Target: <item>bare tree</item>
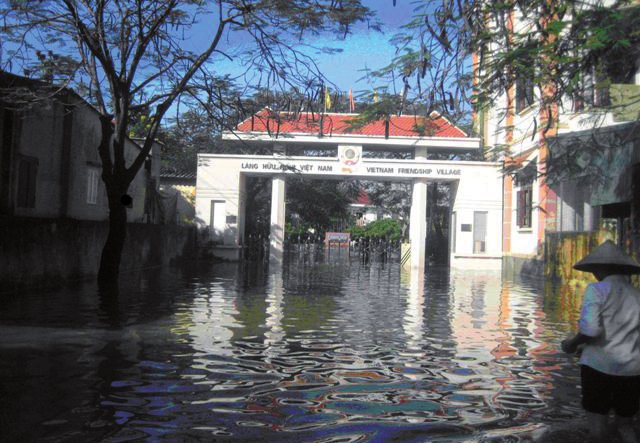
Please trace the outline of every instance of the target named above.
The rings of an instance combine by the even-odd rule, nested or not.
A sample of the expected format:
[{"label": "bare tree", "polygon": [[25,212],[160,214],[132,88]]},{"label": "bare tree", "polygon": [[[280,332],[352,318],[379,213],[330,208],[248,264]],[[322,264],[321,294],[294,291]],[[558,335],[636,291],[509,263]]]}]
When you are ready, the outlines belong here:
[{"label": "bare tree", "polygon": [[[102,162],[102,179],[106,186],[109,205],[109,234],[103,249],[98,279],[102,284],[117,281],[121,256],[126,235],[126,210],[121,199],[148,156],[162,121],[168,111],[186,95],[214,107],[216,103],[210,97],[199,94],[196,84],[211,86],[222,77],[217,68],[220,59],[242,59],[247,69],[242,76],[248,83],[273,88],[281,87],[294,88],[307,85],[320,75],[313,59],[304,53],[303,35],[331,32],[346,35],[354,23],[371,19],[371,12],[357,0],[276,1],[262,0],[7,0],[0,8],[2,22],[0,52],[4,68],[72,87],[96,108],[101,116],[101,141],[98,148]],[[125,160],[124,146],[134,115],[146,114],[145,141],[138,156],[128,165]]]}]

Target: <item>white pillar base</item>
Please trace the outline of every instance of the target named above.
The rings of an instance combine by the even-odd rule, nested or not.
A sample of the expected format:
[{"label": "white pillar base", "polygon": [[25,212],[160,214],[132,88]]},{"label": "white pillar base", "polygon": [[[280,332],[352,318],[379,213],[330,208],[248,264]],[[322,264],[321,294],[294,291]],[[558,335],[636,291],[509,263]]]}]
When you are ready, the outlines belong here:
[{"label": "white pillar base", "polygon": [[282,263],[284,246],[285,222],[285,206],[286,184],[285,180],[283,176],[273,176],[272,181],[271,219],[270,224],[270,251],[269,253],[270,261],[278,263]]},{"label": "white pillar base", "polygon": [[423,272],[425,266],[427,227],[426,219],[427,197],[427,179],[415,179],[413,183],[412,202],[411,208],[409,232],[411,247],[411,256],[410,260],[412,272]]}]

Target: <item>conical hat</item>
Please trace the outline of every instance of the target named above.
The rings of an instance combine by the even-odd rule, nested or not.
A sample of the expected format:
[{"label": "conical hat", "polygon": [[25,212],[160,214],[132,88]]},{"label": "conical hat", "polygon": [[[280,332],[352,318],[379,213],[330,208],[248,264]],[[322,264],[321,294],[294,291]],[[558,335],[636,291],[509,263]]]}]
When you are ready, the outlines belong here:
[{"label": "conical hat", "polygon": [[578,270],[588,272],[593,272],[603,268],[603,266],[619,268],[620,272],[625,274],[640,273],[640,265],[632,258],[623,252],[624,251],[609,239],[596,248],[589,254],[576,263],[573,267]]}]

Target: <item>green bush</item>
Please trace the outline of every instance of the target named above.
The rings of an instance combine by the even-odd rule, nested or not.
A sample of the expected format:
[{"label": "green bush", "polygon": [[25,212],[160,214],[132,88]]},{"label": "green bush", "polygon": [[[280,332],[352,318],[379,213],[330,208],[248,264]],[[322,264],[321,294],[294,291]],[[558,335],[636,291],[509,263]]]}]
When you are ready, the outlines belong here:
[{"label": "green bush", "polygon": [[354,225],[346,229],[346,232],[350,233],[352,239],[363,237],[365,236],[365,228],[360,226],[358,226]]},{"label": "green bush", "polygon": [[285,228],[285,236],[290,242],[295,243],[299,241],[316,240],[324,238],[324,233],[318,231],[318,228],[313,228],[316,232],[310,232],[311,226],[307,224],[302,224],[294,226],[290,223],[286,223]]},{"label": "green bush", "polygon": [[369,223],[365,228],[365,236],[375,238],[386,238],[390,240],[397,240],[401,238],[402,230],[399,221],[392,219],[382,219]]},{"label": "green bush", "polygon": [[354,239],[362,237],[377,238],[385,238],[393,241],[401,239],[402,232],[401,225],[397,220],[391,219],[382,219],[370,223],[363,227],[357,226],[353,226],[347,229],[347,233],[348,231]]}]

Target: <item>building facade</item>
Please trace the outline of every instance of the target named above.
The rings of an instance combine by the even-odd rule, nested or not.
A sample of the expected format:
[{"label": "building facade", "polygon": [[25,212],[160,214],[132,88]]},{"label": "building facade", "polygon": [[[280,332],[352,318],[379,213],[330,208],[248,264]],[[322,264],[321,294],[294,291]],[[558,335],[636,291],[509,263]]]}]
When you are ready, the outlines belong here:
[{"label": "building facade", "polygon": [[[601,69],[581,73],[579,86],[573,88],[570,93],[557,98],[549,85],[536,84],[531,73],[524,75],[514,69],[510,85],[489,105],[476,114],[476,125],[486,151],[496,153],[496,158],[504,163],[503,251],[505,268],[517,274],[544,274],[545,257],[555,257],[561,252],[550,250],[556,247],[558,238],[592,237],[598,241],[609,236],[637,253],[638,249],[640,199],[638,195],[640,151],[636,121],[639,115],[640,79],[638,59],[632,59],[630,63],[622,58],[619,62],[602,60]],[[515,35],[525,35],[530,23],[514,5],[506,25]],[[501,49],[494,46],[487,54]],[[586,249],[592,246],[583,242]]]},{"label": "building facade", "polygon": [[[98,151],[100,139],[100,124],[98,112],[72,91],[65,89],[55,90],[49,85],[33,80],[6,73],[0,73],[0,215],[20,217],[51,218],[64,218],[99,221],[108,219],[109,212],[106,191],[101,176],[101,162]],[[159,145],[154,148],[150,157],[130,185],[129,194],[133,199],[132,205],[127,214],[130,222],[150,222],[150,197],[157,187],[160,167],[160,150]],[[127,161],[132,162],[141,149],[133,140],[126,140],[125,153]],[[30,94],[38,99],[32,102],[16,99]]]}]

